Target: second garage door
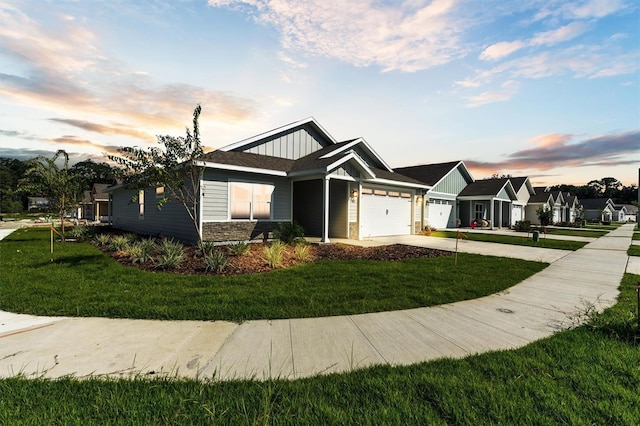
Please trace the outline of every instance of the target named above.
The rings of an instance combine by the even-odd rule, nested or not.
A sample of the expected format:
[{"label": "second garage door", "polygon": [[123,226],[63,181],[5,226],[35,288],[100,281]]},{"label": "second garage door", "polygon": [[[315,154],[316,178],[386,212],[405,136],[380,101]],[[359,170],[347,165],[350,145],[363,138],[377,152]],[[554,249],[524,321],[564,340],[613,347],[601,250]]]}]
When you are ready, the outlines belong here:
[{"label": "second garage door", "polygon": [[392,190],[374,189],[363,188],[361,199],[361,219],[360,234],[363,238],[375,236],[400,235],[404,235],[411,234],[411,211],[412,205],[411,198],[411,194]]},{"label": "second garage door", "polygon": [[428,223],[432,228],[441,229],[455,227],[454,206],[454,202],[449,200],[434,199],[430,199],[428,205]]}]

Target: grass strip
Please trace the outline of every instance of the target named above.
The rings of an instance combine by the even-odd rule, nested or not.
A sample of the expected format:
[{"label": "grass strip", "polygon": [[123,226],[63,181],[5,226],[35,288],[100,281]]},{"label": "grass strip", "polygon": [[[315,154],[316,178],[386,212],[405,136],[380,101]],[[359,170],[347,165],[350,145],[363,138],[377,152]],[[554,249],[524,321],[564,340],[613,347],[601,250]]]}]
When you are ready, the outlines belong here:
[{"label": "grass strip", "polygon": [[552,235],[576,236],[598,238],[608,233],[608,230],[588,229],[582,229],[560,228],[550,228],[546,228],[546,233]]},{"label": "grass strip", "polygon": [[88,243],[62,243],[55,246],[55,261],[50,263],[48,230],[26,228],[15,232],[0,242],[0,310],[39,315],[117,317],[127,318],[242,321],[252,319],[298,318],[386,311],[436,305],[488,295],[513,286],[547,266],[543,263],[459,253],[457,268],[452,255],[429,259],[410,259],[396,262],[384,261],[321,261],[261,274],[239,276],[185,275],[144,271],[131,267],[124,267]]},{"label": "grass strip", "polygon": [[640,256],[640,246],[638,245],[631,245],[626,253],[630,256]]},{"label": "grass strip", "polygon": [[591,319],[588,324],[533,343],[518,350],[494,352],[458,360],[443,360],[402,367],[381,366],[352,372],[291,381],[272,381],[201,382],[165,379],[102,380],[98,379],[80,380],[69,378],[53,380],[0,379],[0,424],[22,425],[39,424],[127,425],[134,424],[274,424],[278,425],[337,424],[351,425],[372,424],[451,424],[468,425],[491,424],[525,425],[538,424],[595,424],[636,425],[640,415],[640,334],[636,328],[636,284],[640,279],[639,275],[626,274],[621,284],[618,304],[599,315],[587,306],[584,313]]},{"label": "grass strip", "polygon": [[[575,251],[587,244],[586,242],[563,240],[547,239],[541,234],[539,241],[533,241],[531,234],[527,237],[525,233],[521,236],[515,236],[496,234],[466,232],[462,232],[465,240],[472,241],[497,243],[544,248],[571,250]],[[429,235],[434,237],[457,238],[457,231],[434,231]]]}]

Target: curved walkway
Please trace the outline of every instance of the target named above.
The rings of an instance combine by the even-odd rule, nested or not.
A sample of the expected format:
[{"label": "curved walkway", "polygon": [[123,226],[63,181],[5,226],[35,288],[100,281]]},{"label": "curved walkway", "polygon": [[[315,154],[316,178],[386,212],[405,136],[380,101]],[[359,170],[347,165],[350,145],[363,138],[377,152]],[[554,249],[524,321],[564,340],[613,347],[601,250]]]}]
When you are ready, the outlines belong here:
[{"label": "curved walkway", "polygon": [[[634,225],[624,225],[575,252],[563,253],[547,268],[506,291],[483,298],[434,307],[349,316],[247,322],[240,324],[224,322],[128,320],[124,319],[39,317],[0,312],[0,377],[22,375],[26,377],[97,376],[163,375],[204,379],[262,379],[273,377],[292,379],[327,373],[342,372],[376,364],[402,365],[446,357],[456,358],[494,350],[516,348],[580,323],[580,313],[591,303],[601,310],[615,303],[619,284],[628,262],[627,250],[631,242]],[[513,251],[514,246],[503,246],[502,250]]]}]

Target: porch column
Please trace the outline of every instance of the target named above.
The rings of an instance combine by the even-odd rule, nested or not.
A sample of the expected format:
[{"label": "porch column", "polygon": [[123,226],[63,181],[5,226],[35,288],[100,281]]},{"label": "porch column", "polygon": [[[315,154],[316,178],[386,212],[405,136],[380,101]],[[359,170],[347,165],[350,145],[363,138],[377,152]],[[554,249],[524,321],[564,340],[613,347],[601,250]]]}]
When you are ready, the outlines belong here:
[{"label": "porch column", "polygon": [[491,228],[493,231],[495,224],[495,209],[494,204],[495,206],[495,199],[492,198],[490,202],[490,216]]},{"label": "porch column", "polygon": [[322,235],[321,242],[329,243],[328,229],[329,231],[329,187],[330,189],[329,181],[329,177],[325,176],[323,180],[323,210],[322,231]]}]

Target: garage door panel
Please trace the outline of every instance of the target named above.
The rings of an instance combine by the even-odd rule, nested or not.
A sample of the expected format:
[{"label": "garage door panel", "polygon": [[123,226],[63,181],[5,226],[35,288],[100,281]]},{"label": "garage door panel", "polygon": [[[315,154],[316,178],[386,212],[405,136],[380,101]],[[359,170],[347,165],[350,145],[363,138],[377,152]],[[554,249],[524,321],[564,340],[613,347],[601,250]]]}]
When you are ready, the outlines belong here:
[{"label": "garage door panel", "polygon": [[361,233],[362,237],[393,235],[406,235],[411,233],[411,212],[412,204],[410,198],[406,198],[376,195],[370,194],[363,194],[361,197]]},{"label": "garage door panel", "polygon": [[428,203],[428,222],[430,226],[437,229],[441,229],[455,226],[453,225],[453,204],[446,204]]}]

